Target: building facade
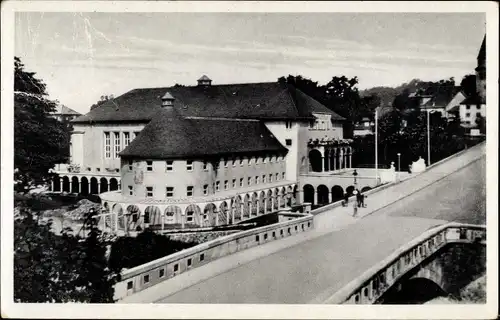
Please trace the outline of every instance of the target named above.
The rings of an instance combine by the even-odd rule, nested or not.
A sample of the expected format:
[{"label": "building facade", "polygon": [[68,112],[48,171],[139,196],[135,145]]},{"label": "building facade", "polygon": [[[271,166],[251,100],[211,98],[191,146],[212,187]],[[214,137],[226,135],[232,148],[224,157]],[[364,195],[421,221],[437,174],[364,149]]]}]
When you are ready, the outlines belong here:
[{"label": "building facade", "polygon": [[114,218],[112,223],[116,229],[133,230],[147,226],[154,228],[190,228],[209,227],[236,223],[304,202],[300,177],[315,172],[343,172],[351,167],[353,151],[348,140],[343,139],[343,118],[291,85],[283,83],[259,83],[224,85],[212,85],[212,80],[203,75],[196,86],[143,89],[135,89],[105,103],[73,121],[71,164],[55,168],[60,178],[54,181],[54,190],[61,191],[99,194],[104,211]]}]

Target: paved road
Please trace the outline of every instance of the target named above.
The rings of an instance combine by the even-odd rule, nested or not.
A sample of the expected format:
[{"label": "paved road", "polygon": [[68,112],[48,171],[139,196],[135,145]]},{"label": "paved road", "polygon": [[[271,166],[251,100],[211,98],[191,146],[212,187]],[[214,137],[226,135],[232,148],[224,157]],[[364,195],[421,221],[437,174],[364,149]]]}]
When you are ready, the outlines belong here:
[{"label": "paved road", "polygon": [[[320,301],[339,289],[374,264],[382,260],[399,247],[431,227],[450,221],[477,223],[485,223],[485,155],[478,160],[448,176],[449,166],[437,168],[431,174],[442,175],[439,181],[393,204],[387,206],[360,220],[353,222],[347,218],[342,229],[325,231],[326,214],[318,218],[319,228],[324,230],[321,234],[306,241],[297,243],[269,255],[239,264],[230,270],[214,276],[161,299],[159,303],[281,303],[287,304],[312,303]],[[420,182],[416,180],[404,182],[414,186]],[[396,187],[386,193],[400,192]],[[458,160],[452,165],[461,166]]]}]

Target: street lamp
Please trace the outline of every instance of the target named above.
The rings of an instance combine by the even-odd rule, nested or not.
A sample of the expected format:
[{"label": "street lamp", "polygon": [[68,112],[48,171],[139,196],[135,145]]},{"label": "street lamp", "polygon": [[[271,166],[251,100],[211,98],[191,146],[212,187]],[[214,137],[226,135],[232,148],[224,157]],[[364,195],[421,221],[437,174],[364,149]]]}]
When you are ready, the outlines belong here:
[{"label": "street lamp", "polygon": [[356,168],[353,173],[354,179],[354,185],[355,189],[357,185],[357,178],[358,174],[356,170]]},{"label": "street lamp", "polygon": [[430,109],[427,109],[427,149],[428,159],[427,166],[430,166],[431,162],[430,155]]},{"label": "street lamp", "polygon": [[401,153],[397,153],[398,159],[398,168],[397,179],[399,182],[400,168],[400,159]]}]

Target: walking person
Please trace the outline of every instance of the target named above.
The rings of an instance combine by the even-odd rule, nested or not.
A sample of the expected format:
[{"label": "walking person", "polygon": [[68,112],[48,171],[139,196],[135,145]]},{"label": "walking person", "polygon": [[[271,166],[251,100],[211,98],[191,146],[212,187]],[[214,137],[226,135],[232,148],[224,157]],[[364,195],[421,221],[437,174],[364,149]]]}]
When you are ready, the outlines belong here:
[{"label": "walking person", "polygon": [[344,195],[344,199],[342,203],[342,206],[348,206],[349,196],[350,195],[346,192]]},{"label": "walking person", "polygon": [[362,195],[360,191],[358,190],[356,190],[356,196],[357,206],[360,207],[361,207],[362,201]]},{"label": "walking person", "polygon": [[[353,204],[353,208],[354,212],[353,213],[353,217],[356,217],[357,215],[358,207],[359,205],[358,201],[355,201]],[[353,194],[355,195],[357,199],[359,194],[357,190],[354,190]]]}]

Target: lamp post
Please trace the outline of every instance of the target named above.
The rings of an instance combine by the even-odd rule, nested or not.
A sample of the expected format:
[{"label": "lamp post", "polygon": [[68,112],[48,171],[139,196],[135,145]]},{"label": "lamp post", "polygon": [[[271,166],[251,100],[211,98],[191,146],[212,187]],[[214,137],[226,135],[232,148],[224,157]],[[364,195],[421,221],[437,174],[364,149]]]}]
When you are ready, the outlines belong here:
[{"label": "lamp post", "polygon": [[397,153],[398,159],[398,166],[397,179],[399,182],[400,168],[400,159],[401,153]]},{"label": "lamp post", "polygon": [[356,168],[353,173],[354,181],[354,186],[356,190],[357,184],[357,178],[358,172],[357,174]]},{"label": "lamp post", "polygon": [[378,186],[378,111],[379,110],[375,109],[375,161],[376,179],[376,186]]},{"label": "lamp post", "polygon": [[427,109],[427,153],[428,157],[427,166],[430,166],[431,162],[430,149],[430,109]]}]

